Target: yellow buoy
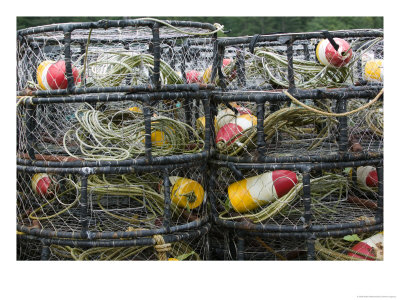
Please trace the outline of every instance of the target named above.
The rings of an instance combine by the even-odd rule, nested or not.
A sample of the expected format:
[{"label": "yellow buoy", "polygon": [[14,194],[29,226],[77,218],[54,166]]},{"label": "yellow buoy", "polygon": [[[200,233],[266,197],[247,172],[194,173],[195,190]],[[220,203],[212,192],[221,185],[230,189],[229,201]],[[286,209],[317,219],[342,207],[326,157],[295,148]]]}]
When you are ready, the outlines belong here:
[{"label": "yellow buoy", "polygon": [[366,62],[364,68],[364,76],[365,80],[370,81],[376,81],[383,82],[384,76],[384,63],[382,59],[374,59]]},{"label": "yellow buoy", "polygon": [[191,179],[175,176],[169,177],[172,186],[171,195],[171,199],[178,207],[185,208],[193,209],[201,205],[205,198],[205,192],[201,184]]},{"label": "yellow buoy", "polygon": [[231,204],[235,211],[241,213],[253,210],[267,204],[269,204],[288,193],[297,183],[297,174],[288,170],[275,170],[275,171],[264,173],[260,175],[244,179],[234,183],[228,187],[228,196]]}]

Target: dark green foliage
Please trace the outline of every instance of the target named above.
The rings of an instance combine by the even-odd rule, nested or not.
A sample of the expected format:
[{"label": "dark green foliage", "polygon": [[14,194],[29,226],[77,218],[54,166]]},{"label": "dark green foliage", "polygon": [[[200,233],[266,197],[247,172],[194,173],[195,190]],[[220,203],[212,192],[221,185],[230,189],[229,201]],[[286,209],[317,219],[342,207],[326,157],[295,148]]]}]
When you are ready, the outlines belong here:
[{"label": "dark green foliage", "polygon": [[[327,30],[352,29],[383,28],[383,17],[291,17],[194,17],[188,16],[182,17],[154,17],[163,20],[188,20],[211,23],[219,23],[225,26],[225,30],[229,31],[225,36],[241,36],[259,34],[264,34],[274,32],[294,32],[313,31],[325,29]],[[103,19],[122,19],[125,17],[104,17],[98,16],[96,17],[17,17],[17,29],[20,29],[47,24],[73,22],[91,22]],[[138,18],[136,17],[128,17],[131,18]]]}]

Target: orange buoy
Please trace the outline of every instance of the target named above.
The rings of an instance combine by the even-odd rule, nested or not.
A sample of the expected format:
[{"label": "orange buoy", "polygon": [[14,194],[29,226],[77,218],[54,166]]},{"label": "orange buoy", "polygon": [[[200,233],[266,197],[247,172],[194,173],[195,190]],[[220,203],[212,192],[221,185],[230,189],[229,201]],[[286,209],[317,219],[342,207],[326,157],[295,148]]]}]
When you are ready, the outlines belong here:
[{"label": "orange buoy", "polygon": [[231,204],[235,211],[241,213],[250,211],[264,205],[269,204],[280,198],[289,192],[298,182],[296,173],[286,170],[278,170],[269,172],[256,176],[244,179],[234,183],[228,187],[228,196]]}]

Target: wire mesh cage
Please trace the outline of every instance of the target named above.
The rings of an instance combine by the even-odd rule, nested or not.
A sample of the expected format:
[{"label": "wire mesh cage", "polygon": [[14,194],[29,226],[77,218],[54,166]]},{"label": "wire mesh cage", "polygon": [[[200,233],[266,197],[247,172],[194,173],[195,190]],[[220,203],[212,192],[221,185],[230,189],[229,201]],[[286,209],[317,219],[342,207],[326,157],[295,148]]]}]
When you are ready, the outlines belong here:
[{"label": "wire mesh cage", "polygon": [[331,91],[332,97],[317,97],[313,99],[307,99],[307,93],[303,94],[301,101],[295,98],[289,102],[285,99],[272,99],[273,95],[259,93],[233,92],[222,93],[213,95],[212,116],[213,143],[216,150],[218,159],[234,162],[278,162],[338,160],[363,158],[383,156],[383,103],[380,99],[382,91],[369,91],[370,97],[362,97],[363,93],[360,89],[358,97],[348,92]]},{"label": "wire mesh cage", "polygon": [[[272,238],[268,238],[256,236],[245,236],[247,237],[242,237],[244,246],[243,249],[238,249],[237,259],[244,260],[253,260],[284,261],[303,260],[307,260],[307,250],[306,239],[299,239],[279,237]],[[240,243],[236,238],[236,244]]]},{"label": "wire mesh cage", "polygon": [[[17,260],[164,260],[235,259],[264,260],[345,259],[361,253],[346,249],[355,245],[344,243],[350,234],[359,242],[383,226],[383,30],[370,29],[258,35],[251,37],[219,38],[222,25],[185,21],[165,21],[152,18],[48,25],[17,31]],[[209,235],[209,209],[214,223],[213,229]],[[373,259],[371,252],[360,259]]]},{"label": "wire mesh cage", "polygon": [[180,165],[172,169],[144,167],[144,170],[135,171],[131,168],[107,168],[97,172],[86,170],[83,174],[81,169],[66,168],[62,170],[55,168],[32,168],[20,166],[17,179],[17,226],[18,230],[25,233],[43,237],[63,236],[70,238],[130,238],[193,229],[205,224],[208,218],[207,209],[207,183],[205,179],[205,167],[200,165],[202,161],[186,165]]},{"label": "wire mesh cage", "polygon": [[30,261],[34,261],[41,260],[42,249],[43,245],[40,241],[40,240],[34,238],[30,238],[20,233],[18,235],[17,233],[16,247],[17,251],[16,260],[21,261],[29,260]]},{"label": "wire mesh cage", "polygon": [[304,232],[336,230],[343,228],[355,228],[382,223],[383,199],[383,169],[381,160],[369,161],[322,163],[314,165],[300,164],[237,164],[214,161],[210,162],[217,171],[210,178],[210,199],[212,206],[212,213],[217,224],[232,228],[270,232]]},{"label": "wire mesh cage", "polygon": [[207,234],[208,227],[193,234],[187,234],[183,235],[178,233],[174,235],[155,235],[143,241],[139,239],[135,241],[142,241],[131,245],[128,244],[119,246],[110,245],[95,245],[63,244],[63,241],[56,239],[57,243],[49,244],[45,244],[39,240],[30,237],[31,242],[27,243],[28,238],[22,234],[18,240],[18,260],[70,260],[81,261],[85,260],[114,261],[130,260],[139,261],[159,260],[180,261],[195,261],[208,259],[208,247]]},{"label": "wire mesh cage", "polygon": [[329,260],[352,261],[361,261],[370,260],[375,261],[384,259],[384,249],[383,232],[368,232],[370,233],[352,234],[339,237],[320,238],[315,241],[315,251],[317,260]]},{"label": "wire mesh cage", "polygon": [[[184,93],[168,94],[169,98],[162,99],[160,95],[154,96],[151,104],[148,96],[131,95],[130,99],[118,99],[114,101],[99,101],[100,96],[91,98],[76,96],[76,98],[68,97],[63,104],[63,97],[53,98],[38,98],[17,106],[17,149],[21,164],[26,163],[21,160],[53,161],[66,166],[89,161],[105,161],[112,162],[150,160],[154,157],[175,157],[179,162],[179,156],[188,155],[186,161],[204,156],[209,148],[209,139],[204,130],[196,128],[196,116],[208,114],[208,105],[201,95],[188,95]],[[209,127],[209,120],[204,117],[204,127]],[[112,100],[110,95],[103,94],[103,99]]]},{"label": "wire mesh cage", "polygon": [[361,29],[357,30],[327,31],[300,33],[287,33],[258,35],[251,37],[223,38],[218,40],[218,55],[216,62],[219,68],[218,72],[211,80],[224,88],[231,89],[261,89],[266,90],[295,88],[306,89],[347,87],[357,84],[378,83],[383,81],[383,31],[374,29]]},{"label": "wire mesh cage", "polygon": [[[216,37],[216,33],[222,30],[223,25],[184,21],[167,21],[150,18],[139,19],[114,21],[110,20],[102,20],[90,23],[71,23],[43,26],[18,31],[17,68],[18,79],[17,90],[22,91],[26,89],[45,91],[51,95],[54,91],[68,89],[68,93],[74,92],[105,91],[129,91],[138,86],[145,86],[152,85],[158,87],[169,85],[184,85],[188,83],[201,83],[199,71],[206,69],[212,62],[213,41]],[[59,91],[55,93],[66,93]]]}]

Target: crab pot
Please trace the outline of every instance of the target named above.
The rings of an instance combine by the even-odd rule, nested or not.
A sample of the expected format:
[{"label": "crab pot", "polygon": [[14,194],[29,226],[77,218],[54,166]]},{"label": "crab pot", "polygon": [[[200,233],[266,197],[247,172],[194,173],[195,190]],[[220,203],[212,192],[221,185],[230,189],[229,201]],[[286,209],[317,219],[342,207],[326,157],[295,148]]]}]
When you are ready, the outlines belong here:
[{"label": "crab pot", "polygon": [[262,237],[242,234],[239,232],[234,242],[237,255],[234,260],[255,260],[260,261],[264,260],[283,261],[303,260],[307,260],[307,247],[306,238],[298,239],[283,237]]},{"label": "crab pot", "polygon": [[[209,112],[207,96],[201,92],[162,92],[149,94],[118,94],[76,95],[65,97],[43,97],[34,98],[19,105],[17,111],[17,135],[18,163],[23,164],[36,164],[40,166],[61,166],[65,167],[94,166],[100,161],[113,165],[127,165],[131,164],[185,162],[203,158],[209,150]],[[198,128],[195,118],[201,115],[204,119],[202,128]]]},{"label": "crab pot", "polygon": [[[273,34],[263,35],[257,34],[252,37],[219,38],[216,65],[219,69],[214,79],[215,83],[224,88],[233,90],[246,89],[262,89],[262,90],[299,88],[304,89],[348,87],[357,84],[375,83],[382,82],[380,75],[383,66],[379,63],[368,66],[367,62],[383,59],[383,30],[353,30],[324,32],[292,33]],[[224,59],[233,61],[230,65],[223,64]]]},{"label": "crab pot", "polygon": [[283,162],[339,161],[375,158],[381,156],[383,152],[383,101],[381,88],[363,87],[358,87],[350,90],[344,89],[332,89],[324,91],[308,90],[298,90],[291,94],[298,102],[294,101],[281,91],[271,92],[249,92],[245,91],[231,92],[214,92],[211,99],[211,110],[212,140],[213,145],[216,150],[216,159],[232,162]]},{"label": "crab pot", "polygon": [[[174,88],[188,89],[187,84],[199,84],[203,72],[212,62],[213,42],[217,28],[210,24],[204,23],[184,21],[167,21],[142,18],[133,20],[101,20],[97,22],[86,23],[60,24],[30,28],[18,31],[17,62],[18,70],[17,74],[18,90],[22,91],[28,88],[36,90],[41,94],[87,93],[104,91],[111,92],[131,92],[140,87],[150,89],[178,85]],[[200,74],[196,80],[194,76],[196,72]]]},{"label": "crab pot", "polygon": [[[158,166],[104,167],[88,168],[48,168],[24,166],[18,166],[17,183],[17,231],[40,238],[58,238],[91,240],[106,239],[110,241],[121,239],[131,239],[177,232],[196,230],[208,222],[207,205],[207,183],[204,176],[206,171],[204,161],[176,165]],[[47,174],[50,182],[45,193],[37,191],[32,178],[35,174]]]},{"label": "crab pot", "polygon": [[217,171],[210,178],[210,200],[214,222],[221,227],[239,229],[245,232],[266,232],[283,233],[294,236],[300,233],[328,232],[343,229],[358,229],[366,226],[383,224],[383,173],[382,160],[378,160],[346,162],[337,162],[313,164],[235,164],[212,160],[209,167]]},{"label": "crab pot", "polygon": [[41,260],[41,256],[43,247],[43,244],[38,239],[30,238],[21,234],[17,234],[17,239],[16,243],[17,249],[17,253],[16,260],[18,261],[22,261],[27,260],[36,261]]},{"label": "crab pot", "polygon": [[352,234],[344,236],[336,237],[320,238],[315,241],[315,252],[317,260],[362,261],[384,260],[384,251],[383,232],[366,232],[368,233]]},{"label": "crab pot", "polygon": [[200,228],[198,232],[188,232],[184,234],[177,233],[172,235],[158,235],[145,239],[138,239],[131,245],[128,244],[120,246],[78,246],[70,246],[59,244],[52,244],[48,246],[50,251],[48,260],[76,260],[105,261],[116,260],[120,261],[124,260],[147,261],[153,260],[186,261],[208,260],[208,254],[207,233],[208,227],[204,228]]},{"label": "crab pot", "polygon": [[172,234],[155,235],[147,237],[142,237],[133,239],[95,240],[69,239],[57,238],[39,238],[34,236],[19,234],[17,241],[18,253],[17,260],[101,260],[105,261],[116,260],[135,260],[139,261],[160,260],[178,261],[207,260],[209,255],[208,239],[207,234],[210,228],[210,224],[206,224],[194,230],[182,232],[176,232]]}]

